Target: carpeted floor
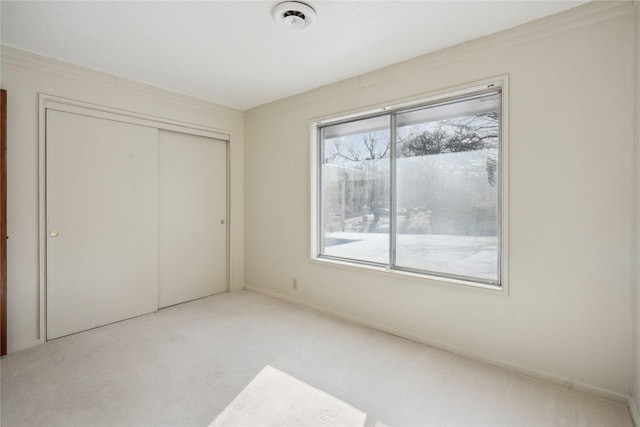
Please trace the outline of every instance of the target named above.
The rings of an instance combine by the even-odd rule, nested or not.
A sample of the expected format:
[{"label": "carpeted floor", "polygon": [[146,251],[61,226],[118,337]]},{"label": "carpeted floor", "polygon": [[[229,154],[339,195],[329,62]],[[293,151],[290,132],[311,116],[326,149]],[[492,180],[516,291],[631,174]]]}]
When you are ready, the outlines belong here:
[{"label": "carpeted floor", "polygon": [[355,426],[444,425],[537,426],[633,426],[626,406],[497,368],[257,294],[244,291],[231,294],[226,293],[165,309],[152,314],[55,340],[36,347],[8,355],[1,362],[1,426],[157,426],[161,425],[220,426],[224,425]]}]

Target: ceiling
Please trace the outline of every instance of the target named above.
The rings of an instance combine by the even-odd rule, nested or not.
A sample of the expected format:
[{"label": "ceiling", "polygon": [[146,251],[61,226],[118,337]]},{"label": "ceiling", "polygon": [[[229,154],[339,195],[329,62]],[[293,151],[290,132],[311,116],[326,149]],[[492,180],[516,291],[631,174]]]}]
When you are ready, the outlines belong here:
[{"label": "ceiling", "polygon": [[514,26],[585,3],[581,1],[340,1],[306,0],[316,11],[319,17],[313,26],[300,30],[289,29],[275,24],[270,11],[280,1],[213,1],[197,2],[179,1],[157,2],[122,1],[118,2],[39,2],[2,0],[1,5],[1,42],[6,45],[56,58],[223,105],[243,110],[289,96]]}]

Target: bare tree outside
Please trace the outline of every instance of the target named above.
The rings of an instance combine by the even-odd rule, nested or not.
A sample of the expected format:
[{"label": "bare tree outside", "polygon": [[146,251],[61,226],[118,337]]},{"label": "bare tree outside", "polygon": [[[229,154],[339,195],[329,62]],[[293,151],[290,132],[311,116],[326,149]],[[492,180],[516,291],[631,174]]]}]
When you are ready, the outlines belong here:
[{"label": "bare tree outside", "polygon": [[[499,115],[493,96],[481,109],[476,98],[472,106],[466,114],[451,114],[451,109],[426,108],[397,114],[395,156],[396,174],[391,178],[391,133],[388,127],[389,116],[336,126],[323,140],[322,213],[325,251],[337,255],[349,253],[346,257],[384,263],[389,262],[388,243],[391,219],[395,220],[398,262],[413,268],[433,270],[428,261],[442,257],[445,262],[466,251],[469,258],[482,258],[484,271],[476,274],[486,277],[495,277],[497,264],[499,139],[500,128]],[[390,210],[390,191],[395,191],[395,216]],[[374,240],[378,241],[380,254],[372,250]],[[439,253],[434,248],[439,245],[443,248]],[[361,246],[357,254],[351,250]],[[387,127],[380,126],[386,121]]]},{"label": "bare tree outside", "polygon": [[328,155],[327,159],[336,164],[358,168],[364,170],[366,167],[366,161],[387,158],[390,148],[390,142],[388,136],[379,135],[375,132],[370,132],[363,135],[359,135],[355,138],[362,137],[361,144],[354,144],[350,141],[343,138],[333,140],[331,145],[327,148],[326,152]]}]

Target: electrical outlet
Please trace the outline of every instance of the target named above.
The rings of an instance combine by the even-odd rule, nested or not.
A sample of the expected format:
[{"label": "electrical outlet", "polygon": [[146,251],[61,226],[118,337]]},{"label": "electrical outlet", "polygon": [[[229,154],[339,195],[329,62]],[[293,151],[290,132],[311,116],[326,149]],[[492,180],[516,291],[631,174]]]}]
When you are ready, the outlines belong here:
[{"label": "electrical outlet", "polygon": [[298,290],[298,282],[296,278],[294,278],[293,281],[293,288],[294,290]]}]

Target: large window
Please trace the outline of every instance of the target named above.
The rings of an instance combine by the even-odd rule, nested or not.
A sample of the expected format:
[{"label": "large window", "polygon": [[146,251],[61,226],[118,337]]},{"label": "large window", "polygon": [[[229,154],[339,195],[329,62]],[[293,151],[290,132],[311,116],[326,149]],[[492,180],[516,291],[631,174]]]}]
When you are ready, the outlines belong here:
[{"label": "large window", "polygon": [[500,85],[492,84],[479,90],[420,104],[371,112],[364,116],[325,121],[318,124],[318,167],[317,188],[318,194],[316,254],[318,258],[331,259],[427,275],[444,277],[491,286],[501,286],[501,234],[502,144],[501,107],[502,91]]}]

